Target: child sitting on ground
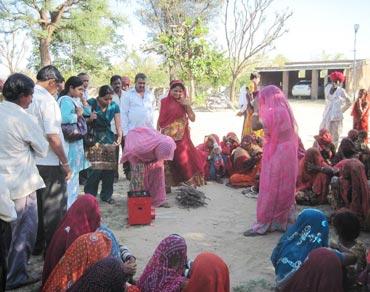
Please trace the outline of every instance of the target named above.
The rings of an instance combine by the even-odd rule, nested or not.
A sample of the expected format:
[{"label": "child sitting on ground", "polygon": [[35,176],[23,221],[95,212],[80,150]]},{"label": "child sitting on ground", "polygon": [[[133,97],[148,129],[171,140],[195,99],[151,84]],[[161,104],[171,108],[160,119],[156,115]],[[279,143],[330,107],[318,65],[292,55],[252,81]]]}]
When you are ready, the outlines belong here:
[{"label": "child sitting on ground", "polygon": [[358,217],[352,212],[346,209],[340,209],[333,217],[332,222],[338,236],[338,243],[331,243],[331,247],[345,253],[350,253],[357,257],[356,264],[345,267],[344,279],[344,283],[345,291],[347,291],[351,288],[360,286],[359,279],[360,274],[365,270],[366,266],[366,250],[365,246],[361,241],[357,240],[360,233],[361,227],[360,221]]}]

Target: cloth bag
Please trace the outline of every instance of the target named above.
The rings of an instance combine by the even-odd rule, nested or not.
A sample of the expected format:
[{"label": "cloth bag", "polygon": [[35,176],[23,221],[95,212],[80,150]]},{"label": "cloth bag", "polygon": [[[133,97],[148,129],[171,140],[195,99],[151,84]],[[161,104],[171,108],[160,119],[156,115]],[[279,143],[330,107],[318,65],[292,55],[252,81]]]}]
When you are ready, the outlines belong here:
[{"label": "cloth bag", "polygon": [[97,170],[116,170],[118,161],[117,160],[116,153],[116,149],[118,146],[110,144],[102,144],[96,143],[96,144],[88,149],[87,154],[87,158],[90,162],[91,164],[91,168]]}]

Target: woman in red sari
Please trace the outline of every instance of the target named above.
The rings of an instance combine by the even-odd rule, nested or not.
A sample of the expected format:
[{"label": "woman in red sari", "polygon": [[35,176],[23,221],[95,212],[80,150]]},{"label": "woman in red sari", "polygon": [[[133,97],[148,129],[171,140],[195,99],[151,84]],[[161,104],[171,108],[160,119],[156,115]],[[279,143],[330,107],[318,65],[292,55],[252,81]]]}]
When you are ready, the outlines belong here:
[{"label": "woman in red sari", "polygon": [[195,115],[190,105],[190,102],[186,94],[186,90],[184,84],[181,80],[173,80],[170,84],[170,90],[168,96],[161,100],[161,105],[158,122],[158,129],[164,134],[173,138],[176,143],[176,148],[173,161],[168,163],[172,178],[171,185],[177,185],[183,182],[196,186],[204,185],[204,175],[203,171],[204,167],[200,154],[193,144],[190,137],[189,120],[193,122],[195,121]]},{"label": "woman in red sari", "polygon": [[296,203],[303,205],[314,205],[323,204],[327,203],[327,196],[329,188],[330,177],[335,173],[334,169],[327,165],[324,161],[321,155],[319,150],[316,148],[309,148],[306,153],[303,159],[299,161],[299,166],[297,182],[296,189]]},{"label": "woman in red sari", "polygon": [[360,89],[358,94],[358,98],[354,104],[352,112],[353,120],[353,128],[360,131],[363,130],[367,132],[368,132],[368,121],[369,113],[368,94],[366,90],[364,89]]},{"label": "woman in red sari", "polygon": [[333,139],[330,133],[327,129],[322,129],[319,131],[319,135],[314,136],[315,141],[313,145],[313,147],[318,149],[320,152],[322,157],[327,164],[331,164],[331,161],[334,157],[336,153],[336,148],[333,142]]},{"label": "woman in red sari", "polygon": [[358,159],[351,158],[343,160],[337,165],[335,167],[340,169],[339,179],[335,181],[332,181],[331,186],[330,203],[333,209],[336,210],[344,207],[349,209],[357,215],[362,223],[367,220],[370,206],[370,192],[364,166]]}]

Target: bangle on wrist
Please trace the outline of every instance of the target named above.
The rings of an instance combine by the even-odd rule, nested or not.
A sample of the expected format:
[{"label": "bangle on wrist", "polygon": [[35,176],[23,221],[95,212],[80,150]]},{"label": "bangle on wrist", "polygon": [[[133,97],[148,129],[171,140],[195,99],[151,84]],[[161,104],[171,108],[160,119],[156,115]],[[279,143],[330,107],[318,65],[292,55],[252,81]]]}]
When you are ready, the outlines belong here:
[{"label": "bangle on wrist", "polygon": [[69,163],[68,162],[64,163],[60,162],[60,165],[63,166],[69,166]]}]

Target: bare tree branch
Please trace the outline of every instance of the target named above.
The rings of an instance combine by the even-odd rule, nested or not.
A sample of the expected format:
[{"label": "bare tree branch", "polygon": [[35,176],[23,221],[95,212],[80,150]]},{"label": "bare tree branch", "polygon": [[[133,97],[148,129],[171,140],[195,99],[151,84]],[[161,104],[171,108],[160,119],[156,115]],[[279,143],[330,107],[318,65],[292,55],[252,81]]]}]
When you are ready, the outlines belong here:
[{"label": "bare tree branch", "polygon": [[269,9],[274,0],[233,0],[235,1],[226,0],[224,19],[224,25],[226,42],[229,59],[229,66],[232,77],[230,88],[230,96],[233,100],[235,96],[235,87],[236,81],[239,77],[251,64],[256,56],[264,52],[268,48],[287,31],[284,29],[287,20],[292,16],[291,12],[276,13],[275,18],[269,18],[268,22],[266,17]]}]

